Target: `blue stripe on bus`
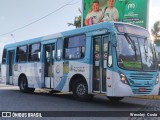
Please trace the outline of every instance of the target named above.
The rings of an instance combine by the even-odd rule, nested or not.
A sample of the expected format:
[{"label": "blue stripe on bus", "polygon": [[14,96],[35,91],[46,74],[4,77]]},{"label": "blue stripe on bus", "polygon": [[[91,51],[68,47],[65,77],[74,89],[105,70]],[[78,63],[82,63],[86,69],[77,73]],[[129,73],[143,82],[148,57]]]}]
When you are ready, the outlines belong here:
[{"label": "blue stripe on bus", "polygon": [[62,89],[63,89],[67,79],[67,76],[63,76],[60,82],[56,88],[55,89],[55,90],[62,91]]}]

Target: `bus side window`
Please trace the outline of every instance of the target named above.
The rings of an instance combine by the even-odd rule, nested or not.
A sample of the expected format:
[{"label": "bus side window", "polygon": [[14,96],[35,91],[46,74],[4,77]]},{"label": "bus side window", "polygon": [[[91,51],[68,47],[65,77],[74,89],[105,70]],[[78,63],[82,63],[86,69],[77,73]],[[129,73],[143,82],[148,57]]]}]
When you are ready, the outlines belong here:
[{"label": "bus side window", "polygon": [[41,44],[40,43],[37,43],[29,45],[29,52],[28,57],[28,61],[33,62],[38,62],[40,59],[40,54]]},{"label": "bus side window", "polygon": [[108,67],[111,67],[112,65],[112,47],[111,42],[109,42],[108,47],[108,62],[107,63]]},{"label": "bus side window", "polygon": [[84,57],[85,53],[85,45],[86,39],[85,35],[76,35],[78,36],[74,36],[66,38],[65,37],[64,44],[64,59],[79,59]]},{"label": "bus side window", "polygon": [[26,45],[21,46],[17,47],[16,58],[16,62],[26,62],[27,60],[27,56],[28,52],[27,54],[28,46]]},{"label": "bus side window", "polygon": [[56,56],[56,60],[60,61],[62,58],[62,56],[63,52],[62,54],[63,46],[63,39],[61,38],[57,40],[57,49]]}]

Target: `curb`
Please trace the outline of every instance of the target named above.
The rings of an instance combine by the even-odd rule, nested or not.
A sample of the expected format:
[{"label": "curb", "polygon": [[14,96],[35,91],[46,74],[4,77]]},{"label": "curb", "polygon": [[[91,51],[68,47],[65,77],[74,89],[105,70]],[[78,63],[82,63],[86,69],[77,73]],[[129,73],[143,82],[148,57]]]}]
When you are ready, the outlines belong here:
[{"label": "curb", "polygon": [[152,95],[148,96],[134,96],[133,98],[148,99],[160,99],[160,95]]}]

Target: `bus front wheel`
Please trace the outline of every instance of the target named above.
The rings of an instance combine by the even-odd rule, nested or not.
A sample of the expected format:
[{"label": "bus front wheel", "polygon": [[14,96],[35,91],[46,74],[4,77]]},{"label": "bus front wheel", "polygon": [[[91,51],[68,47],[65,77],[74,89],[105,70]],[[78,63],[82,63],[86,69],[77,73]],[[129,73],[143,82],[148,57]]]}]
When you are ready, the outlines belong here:
[{"label": "bus front wheel", "polygon": [[125,97],[108,97],[110,96],[106,97],[112,102],[118,102],[124,98]]},{"label": "bus front wheel", "polygon": [[81,80],[76,80],[78,81],[74,82],[73,87],[73,95],[77,100],[82,101],[90,101],[92,99],[93,95],[89,94],[88,93],[88,87],[86,82]]}]

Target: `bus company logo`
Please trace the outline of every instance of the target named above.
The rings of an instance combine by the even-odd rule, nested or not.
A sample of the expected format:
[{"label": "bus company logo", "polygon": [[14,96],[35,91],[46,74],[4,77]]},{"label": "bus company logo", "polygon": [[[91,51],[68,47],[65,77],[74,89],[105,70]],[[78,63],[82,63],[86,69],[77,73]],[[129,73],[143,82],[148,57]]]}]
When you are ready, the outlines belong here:
[{"label": "bus company logo", "polygon": [[60,73],[60,65],[57,65],[56,68],[56,73]]},{"label": "bus company logo", "polygon": [[129,11],[133,11],[136,10],[137,6],[138,5],[134,2],[132,1],[127,4],[127,8]]},{"label": "bus company logo", "polygon": [[18,64],[15,64],[14,67],[14,71],[18,71]]}]

